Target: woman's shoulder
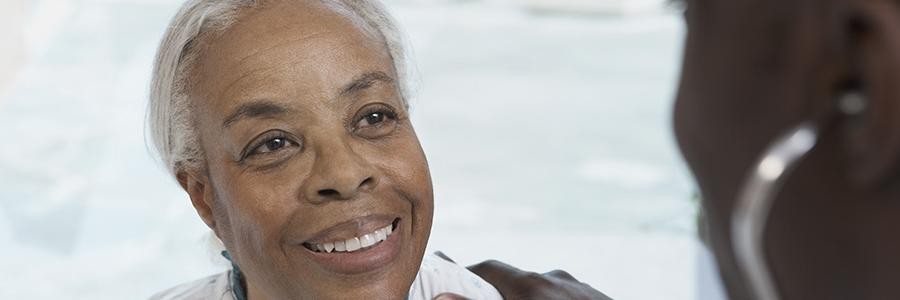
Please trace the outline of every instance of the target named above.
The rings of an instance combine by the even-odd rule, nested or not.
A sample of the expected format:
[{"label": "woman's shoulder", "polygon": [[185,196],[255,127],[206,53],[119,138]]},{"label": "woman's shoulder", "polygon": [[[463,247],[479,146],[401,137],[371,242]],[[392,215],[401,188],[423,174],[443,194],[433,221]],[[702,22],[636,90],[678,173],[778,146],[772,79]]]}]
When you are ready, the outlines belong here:
[{"label": "woman's shoulder", "polygon": [[410,288],[409,299],[432,299],[436,296],[442,293],[452,293],[460,295],[470,299],[503,299],[495,287],[464,267],[441,258],[433,254],[426,254],[423,258],[420,269],[413,284]]},{"label": "woman's shoulder", "polygon": [[151,296],[149,300],[178,300],[201,299],[235,300],[229,283],[230,270],[222,273],[217,274],[179,285]]}]

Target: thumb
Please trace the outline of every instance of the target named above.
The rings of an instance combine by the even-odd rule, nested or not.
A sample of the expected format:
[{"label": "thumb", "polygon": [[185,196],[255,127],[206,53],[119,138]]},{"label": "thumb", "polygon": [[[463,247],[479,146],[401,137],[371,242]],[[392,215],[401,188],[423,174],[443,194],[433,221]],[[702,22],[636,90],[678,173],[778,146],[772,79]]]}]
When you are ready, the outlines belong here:
[{"label": "thumb", "polygon": [[521,278],[529,274],[529,273],[508,264],[495,260],[489,260],[468,267],[469,270],[488,282],[495,286],[501,286],[510,284],[517,279]]}]

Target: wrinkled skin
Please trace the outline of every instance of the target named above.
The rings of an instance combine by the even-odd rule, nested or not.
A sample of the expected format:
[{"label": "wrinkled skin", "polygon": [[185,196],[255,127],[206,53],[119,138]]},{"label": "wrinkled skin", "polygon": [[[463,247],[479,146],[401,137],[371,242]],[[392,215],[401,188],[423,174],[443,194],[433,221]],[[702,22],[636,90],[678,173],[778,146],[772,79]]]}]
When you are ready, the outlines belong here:
[{"label": "wrinkled skin", "polygon": [[776,198],[765,235],[766,251],[782,299],[900,299],[900,239],[896,238],[896,229],[900,228],[900,179],[897,160],[900,156],[900,85],[895,83],[900,76],[900,2],[881,0],[688,0],[685,17],[688,29],[680,88],[674,114],[675,131],[681,150],[700,187],[709,230],[708,242],[714,253],[731,299],[752,299],[736,265],[731,244],[730,225],[735,199],[752,164],[773,139],[798,123],[835,112],[837,100],[846,89],[859,89],[869,101],[867,112],[857,117],[839,117],[826,122],[818,145],[798,167]]}]

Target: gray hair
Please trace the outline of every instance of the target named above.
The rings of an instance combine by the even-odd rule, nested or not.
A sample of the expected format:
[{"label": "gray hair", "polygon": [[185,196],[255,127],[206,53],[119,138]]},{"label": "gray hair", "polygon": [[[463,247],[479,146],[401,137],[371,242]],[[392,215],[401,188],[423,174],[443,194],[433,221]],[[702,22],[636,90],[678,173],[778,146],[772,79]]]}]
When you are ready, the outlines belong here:
[{"label": "gray hair", "polygon": [[[201,52],[198,41],[207,36],[222,33],[238,20],[241,11],[260,6],[260,0],[189,0],[181,8],[172,20],[161,41],[154,64],[147,117],[148,133],[157,154],[167,170],[174,175],[184,169],[199,169],[205,166],[205,158],[195,131],[192,113],[192,103],[188,98],[188,74]],[[412,70],[406,62],[407,54],[403,36],[382,4],[375,0],[322,0],[337,5],[362,19],[367,31],[371,30],[384,39],[398,76],[399,87],[404,102],[407,106],[410,92],[409,75]]]}]

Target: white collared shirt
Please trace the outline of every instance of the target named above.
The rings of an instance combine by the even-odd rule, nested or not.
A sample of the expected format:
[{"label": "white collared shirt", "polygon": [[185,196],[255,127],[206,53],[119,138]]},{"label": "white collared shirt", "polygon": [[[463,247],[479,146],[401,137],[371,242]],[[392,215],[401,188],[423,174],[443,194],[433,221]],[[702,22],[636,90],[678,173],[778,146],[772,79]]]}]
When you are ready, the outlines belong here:
[{"label": "white collared shirt", "polygon": [[[445,260],[433,254],[425,254],[420,268],[408,294],[408,299],[415,300],[431,300],[436,296],[442,293],[453,293],[471,299],[483,299],[487,300],[502,299],[501,295],[493,286],[465,268],[454,263]],[[178,300],[201,299],[236,300],[235,295],[230,284],[231,270],[198,280],[182,284],[152,296],[150,300]]]}]

